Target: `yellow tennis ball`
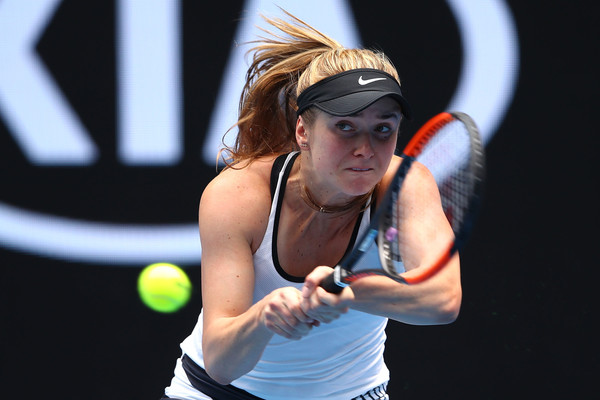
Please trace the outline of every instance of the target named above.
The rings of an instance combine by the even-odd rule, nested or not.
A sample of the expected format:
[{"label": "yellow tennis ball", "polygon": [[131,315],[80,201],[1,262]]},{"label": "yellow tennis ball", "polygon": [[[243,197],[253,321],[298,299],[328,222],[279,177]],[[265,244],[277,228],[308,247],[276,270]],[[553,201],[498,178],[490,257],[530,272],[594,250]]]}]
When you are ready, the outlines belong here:
[{"label": "yellow tennis ball", "polygon": [[180,309],[189,301],[191,294],[192,286],[188,276],[182,269],[175,265],[167,263],[156,263],[148,266],[143,269],[138,278],[138,290],[141,300],[151,309],[159,312],[168,313],[174,312]]}]

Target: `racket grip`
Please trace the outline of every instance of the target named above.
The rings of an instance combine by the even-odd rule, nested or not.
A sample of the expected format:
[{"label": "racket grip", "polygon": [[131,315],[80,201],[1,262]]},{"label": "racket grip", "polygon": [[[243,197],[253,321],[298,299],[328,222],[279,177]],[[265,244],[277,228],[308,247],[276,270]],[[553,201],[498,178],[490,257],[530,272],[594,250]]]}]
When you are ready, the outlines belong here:
[{"label": "racket grip", "polygon": [[342,283],[341,285],[336,282],[334,274],[336,273],[332,272],[333,273],[329,275],[321,281],[320,286],[328,292],[330,293],[337,294],[341,293],[345,286],[347,286],[346,284]]}]

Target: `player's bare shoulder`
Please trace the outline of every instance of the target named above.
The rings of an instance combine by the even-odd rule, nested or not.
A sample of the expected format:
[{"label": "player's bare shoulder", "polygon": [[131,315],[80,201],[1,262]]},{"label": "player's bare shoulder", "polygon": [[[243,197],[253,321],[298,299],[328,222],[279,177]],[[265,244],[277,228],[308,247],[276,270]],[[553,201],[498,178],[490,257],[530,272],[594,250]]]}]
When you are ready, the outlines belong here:
[{"label": "player's bare shoulder", "polygon": [[250,163],[237,165],[223,170],[208,184],[202,195],[199,212],[199,221],[202,232],[203,225],[210,226],[214,229],[216,224],[222,227],[226,226],[246,234],[251,241],[255,242],[255,236],[262,237],[260,232],[266,228],[271,203],[270,184],[270,175],[275,156],[259,158]]}]

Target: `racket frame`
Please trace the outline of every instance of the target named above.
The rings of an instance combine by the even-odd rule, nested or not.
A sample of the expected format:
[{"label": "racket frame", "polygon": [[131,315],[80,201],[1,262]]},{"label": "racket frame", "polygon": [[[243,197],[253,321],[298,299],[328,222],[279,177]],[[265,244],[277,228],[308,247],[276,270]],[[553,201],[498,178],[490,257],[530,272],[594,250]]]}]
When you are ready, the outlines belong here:
[{"label": "racket frame", "polygon": [[[404,284],[415,284],[425,281],[441,270],[459,249],[463,247],[470,233],[480,207],[483,189],[483,177],[485,173],[483,147],[478,130],[474,122],[467,114],[459,112],[443,112],[430,119],[413,137],[406,146],[402,154],[402,159],[393,179],[374,215],[367,230],[360,239],[357,246],[337,264],[332,274],[322,281],[320,286],[332,293],[339,293],[347,286],[356,280],[366,276],[382,275]],[[386,239],[386,228],[390,225],[384,222],[384,218],[390,214],[390,209],[397,206],[396,202],[405,179],[411,167],[433,136],[438,132],[439,128],[455,120],[462,122],[467,128],[469,132],[470,167],[475,178],[472,182],[473,186],[463,224],[454,239],[440,255],[435,263],[427,268],[420,275],[404,277],[397,272],[389,255],[390,240]],[[352,268],[358,261],[371,247],[376,239],[382,268],[364,269],[353,273]]]}]

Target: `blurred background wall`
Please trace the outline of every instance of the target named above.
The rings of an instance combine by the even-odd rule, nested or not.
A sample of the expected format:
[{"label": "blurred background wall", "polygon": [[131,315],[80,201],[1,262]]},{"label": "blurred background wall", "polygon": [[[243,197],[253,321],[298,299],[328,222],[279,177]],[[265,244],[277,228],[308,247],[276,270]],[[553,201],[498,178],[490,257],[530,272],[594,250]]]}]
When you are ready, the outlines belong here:
[{"label": "blurred background wall", "polygon": [[[383,49],[396,64],[416,117],[402,126],[402,144],[433,114],[452,108],[472,114],[484,133],[488,158],[488,181],[483,211],[471,241],[462,255],[464,298],[460,318],[449,326],[421,327],[389,323],[386,358],[392,372],[391,398],[559,398],[587,393],[598,370],[598,351],[592,325],[596,314],[595,277],[598,261],[592,255],[597,236],[598,210],[597,137],[598,81],[598,4],[590,1],[529,2],[512,0],[342,1],[250,1],[204,2],[188,0],[0,0],[0,382],[4,397],[86,399],[158,399],[170,380],[181,341],[190,333],[201,309],[199,244],[196,219],[198,202],[204,187],[215,175],[216,152],[223,133],[234,123],[248,47],[233,45],[255,38],[259,10],[270,16],[283,16],[276,3],[347,45]],[[142,305],[135,286],[142,267],[162,260],[183,266],[196,286],[189,304],[176,314],[160,314]]]}]

